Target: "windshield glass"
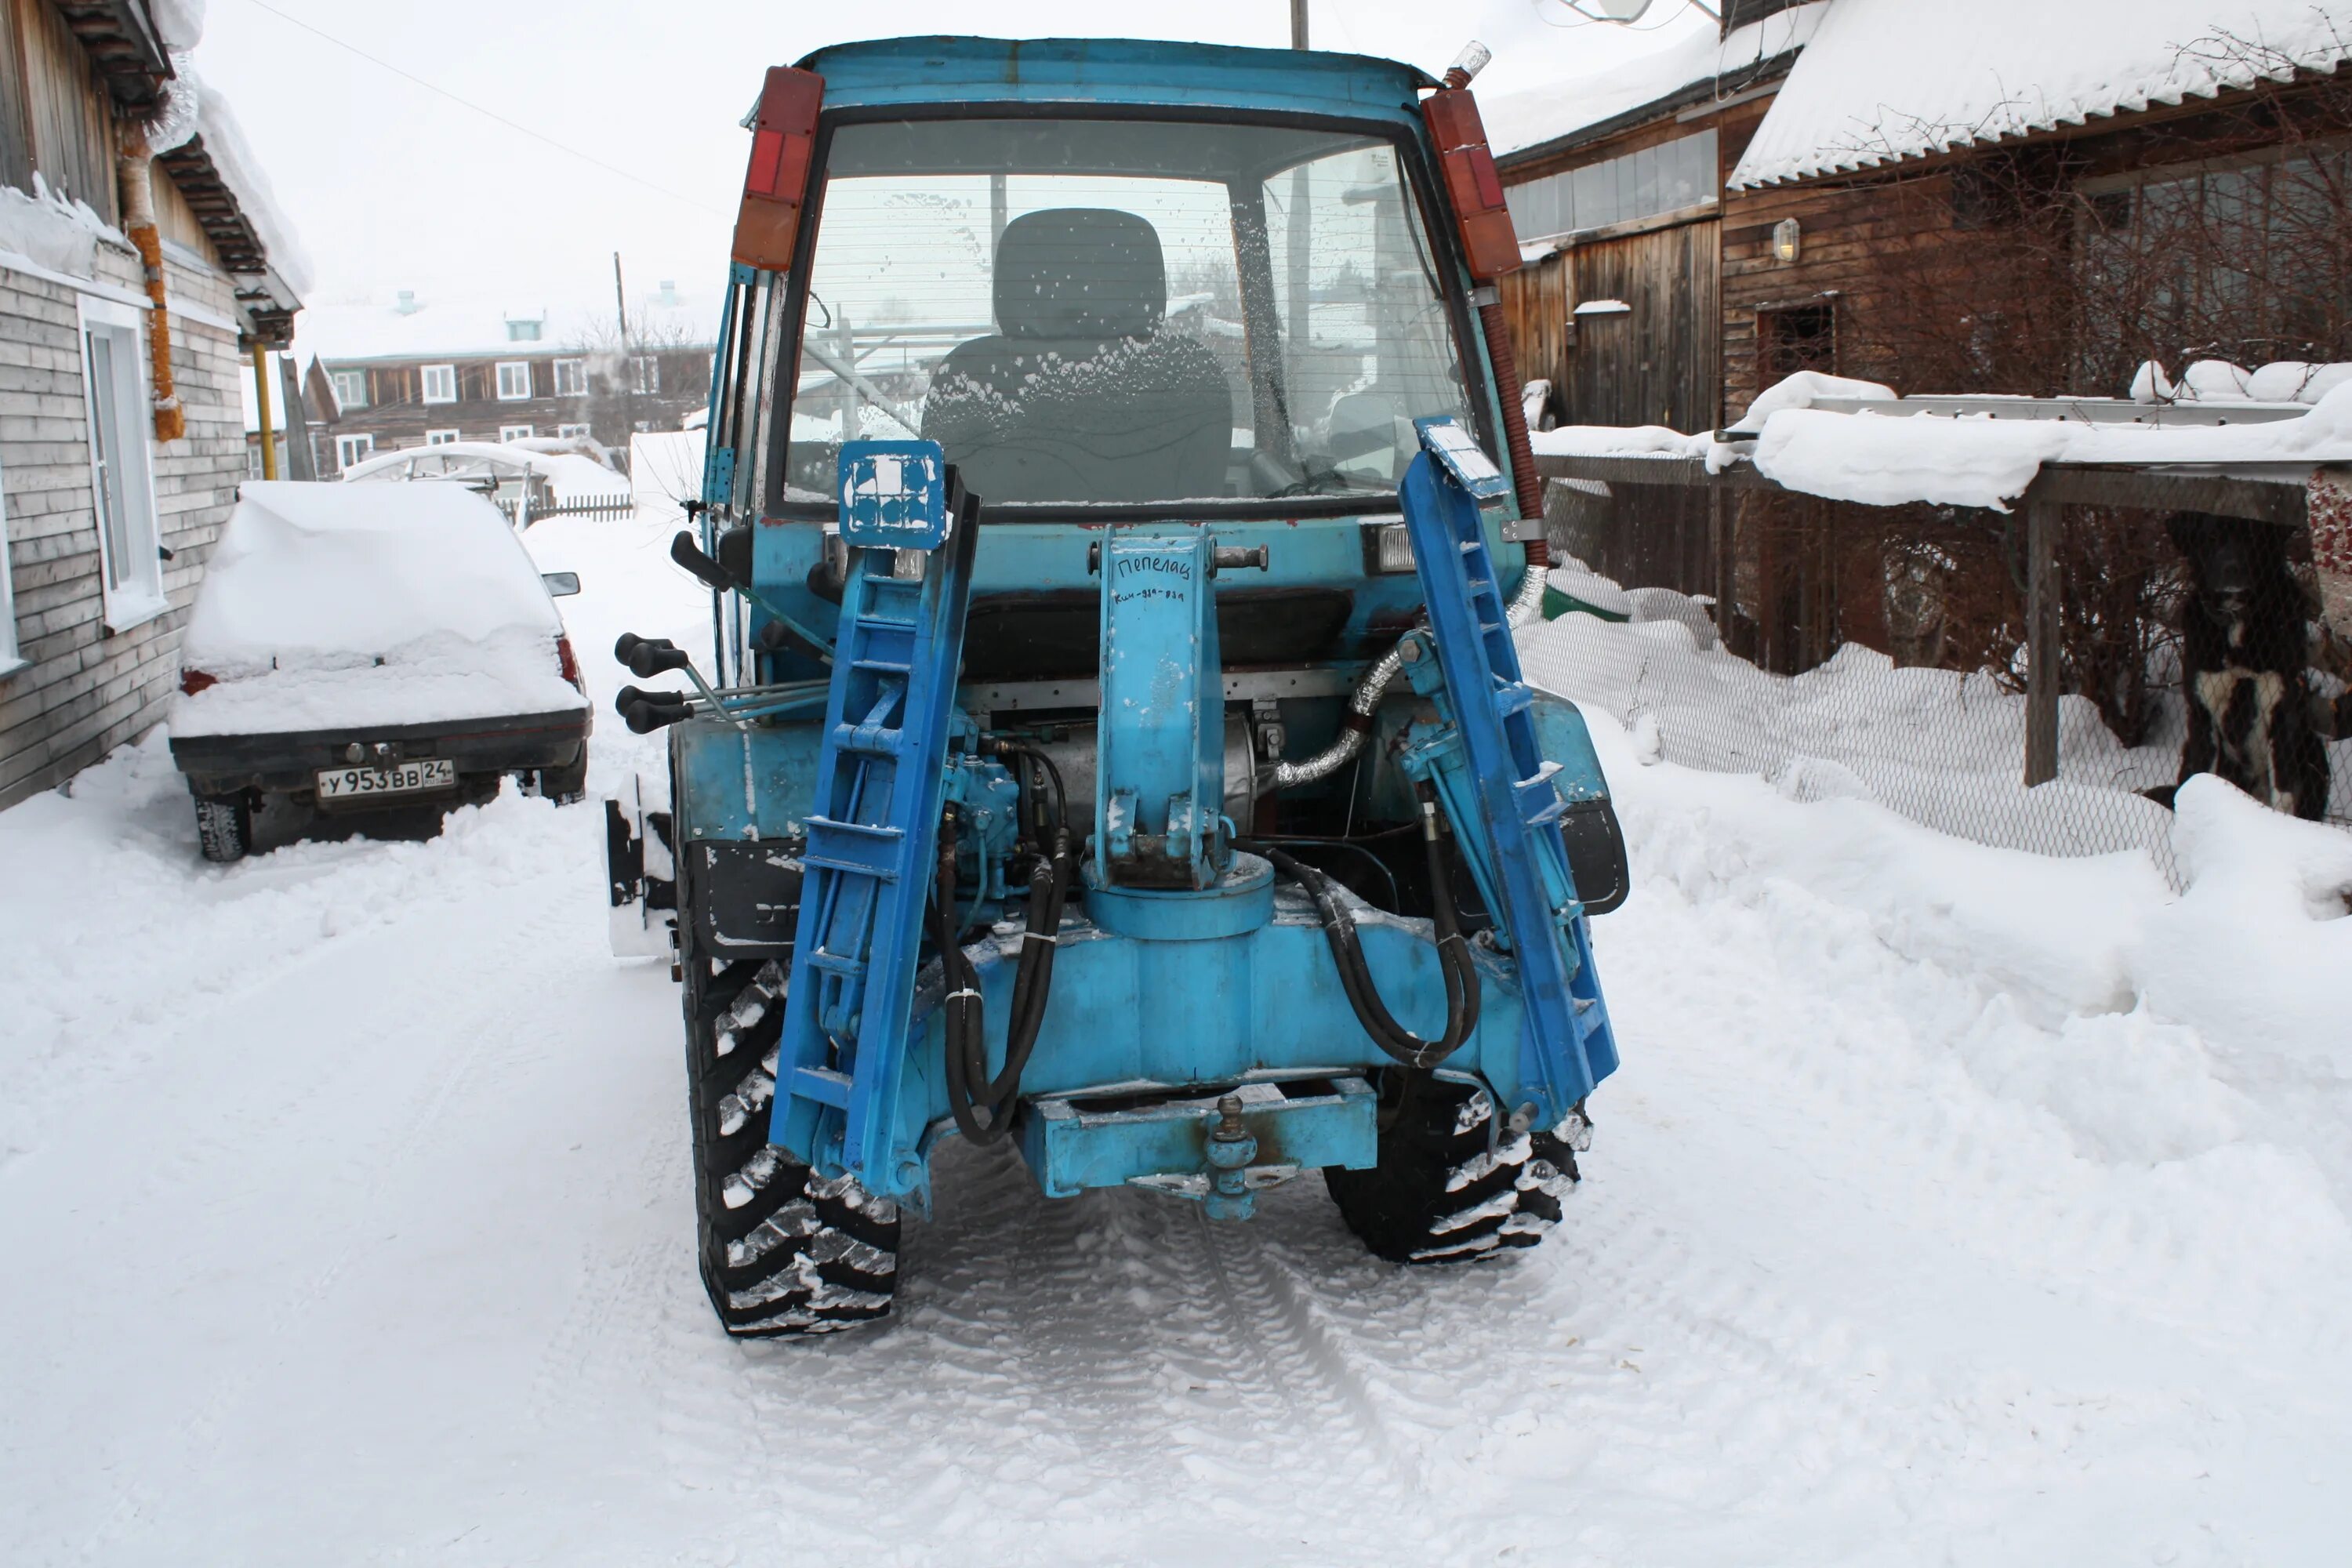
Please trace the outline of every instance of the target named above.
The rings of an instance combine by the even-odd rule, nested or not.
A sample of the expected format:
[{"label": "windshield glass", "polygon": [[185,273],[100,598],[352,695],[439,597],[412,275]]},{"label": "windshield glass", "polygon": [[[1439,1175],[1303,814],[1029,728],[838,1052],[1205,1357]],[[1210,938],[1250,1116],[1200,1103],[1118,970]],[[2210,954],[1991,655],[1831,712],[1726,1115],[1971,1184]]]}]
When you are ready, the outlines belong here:
[{"label": "windshield glass", "polygon": [[1135,502],[1356,494],[1392,490],[1413,450],[1412,418],[1468,413],[1459,361],[1415,203],[1391,143],[1362,134],[1286,127],[1033,120],[856,123],[834,134],[802,337],[787,462],[788,500],[829,500],[838,441],[849,437],[936,438],[988,504]]}]

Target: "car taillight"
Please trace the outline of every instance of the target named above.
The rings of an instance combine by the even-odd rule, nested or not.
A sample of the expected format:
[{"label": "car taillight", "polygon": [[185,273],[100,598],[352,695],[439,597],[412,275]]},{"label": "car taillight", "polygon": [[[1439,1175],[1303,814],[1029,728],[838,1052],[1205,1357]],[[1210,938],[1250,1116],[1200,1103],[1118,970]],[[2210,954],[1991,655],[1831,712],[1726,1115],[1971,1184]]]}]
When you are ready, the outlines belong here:
[{"label": "car taillight", "polygon": [[1493,157],[1473,95],[1466,88],[1451,88],[1432,93],[1422,104],[1424,119],[1437,147],[1469,269],[1476,280],[1485,284],[1521,266],[1518,244]]},{"label": "car taillight", "polygon": [[211,674],[195,668],[184,668],[179,687],[183,693],[192,696],[218,683],[218,679]]},{"label": "car taillight", "polygon": [[752,121],[753,140],[732,245],[732,259],[740,265],[779,272],[790,267],[811,170],[814,140],[824,81],[816,73],[792,68],[770,68]]},{"label": "car taillight", "polygon": [[561,677],[585,694],[584,680],[568,637],[559,637],[556,641]]}]

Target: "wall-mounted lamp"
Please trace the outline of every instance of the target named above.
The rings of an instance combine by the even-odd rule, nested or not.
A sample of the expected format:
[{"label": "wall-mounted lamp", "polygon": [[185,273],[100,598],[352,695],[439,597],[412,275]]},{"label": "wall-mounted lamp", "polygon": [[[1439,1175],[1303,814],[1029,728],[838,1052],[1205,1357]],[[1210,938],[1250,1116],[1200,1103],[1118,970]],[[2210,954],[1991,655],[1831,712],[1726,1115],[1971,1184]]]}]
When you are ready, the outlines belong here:
[{"label": "wall-mounted lamp", "polygon": [[1800,258],[1802,230],[1798,219],[1792,216],[1781,220],[1774,226],[1771,235],[1772,252],[1776,259],[1782,263],[1794,263]]}]

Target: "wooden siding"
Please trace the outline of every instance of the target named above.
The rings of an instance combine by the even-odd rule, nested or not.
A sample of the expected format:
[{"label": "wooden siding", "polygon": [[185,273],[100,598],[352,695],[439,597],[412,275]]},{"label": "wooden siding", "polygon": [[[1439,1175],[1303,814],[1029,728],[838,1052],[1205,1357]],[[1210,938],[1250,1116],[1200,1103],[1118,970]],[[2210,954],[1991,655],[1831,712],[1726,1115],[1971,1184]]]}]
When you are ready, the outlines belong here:
[{"label": "wooden siding", "polygon": [[0,0],[0,184],[29,191],[33,166],[32,127],[27,112],[25,61],[16,13],[16,0]]},{"label": "wooden siding", "polygon": [[119,212],[114,175],[115,132],[106,96],[97,84],[87,55],[61,16],[44,0],[12,0],[24,59],[26,114],[30,123],[33,162],[51,188],[87,203],[110,223],[117,222]]},{"label": "wooden siding", "polygon": [[[0,268],[0,473],[20,652],[32,664],[0,679],[0,808],[61,781],[155,724],[176,682],[179,631],[245,467],[240,374],[245,365],[235,334],[175,314],[172,321],[177,385],[189,419],[186,437],[152,449],[159,538],[173,556],[162,569],[168,612],[117,635],[102,626],[98,532],[92,507],[76,292],[68,287]],[[226,316],[233,306],[225,279],[167,261],[167,287],[172,296]],[[136,258],[102,247],[101,279],[121,289],[139,278]]]}]

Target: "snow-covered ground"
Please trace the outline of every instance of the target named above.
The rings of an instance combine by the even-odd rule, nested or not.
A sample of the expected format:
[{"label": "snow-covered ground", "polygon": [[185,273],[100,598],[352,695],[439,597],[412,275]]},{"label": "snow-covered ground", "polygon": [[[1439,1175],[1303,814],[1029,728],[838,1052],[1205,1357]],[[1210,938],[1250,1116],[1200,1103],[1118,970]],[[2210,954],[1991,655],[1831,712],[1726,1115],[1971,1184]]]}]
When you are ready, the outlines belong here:
[{"label": "snow-covered ground", "polygon": [[[2352,972],[2352,838],[2268,816],[2218,787],[2183,794],[2180,897],[2137,854],[2057,861],[1938,837],[1862,799],[1795,800],[1759,780],[1638,761],[1622,731],[1595,718],[1633,850],[1637,892],[1596,936],[1626,1064],[1594,1100],[1599,1135],[1567,1224],[1539,1250],[1469,1272],[1401,1271],[1365,1256],[1311,1178],[1274,1192],[1252,1226],[1210,1227],[1192,1207],[1130,1191],[1047,1204],[1008,1154],[947,1153],[938,1218],[909,1226],[901,1316],[884,1331],[811,1344],[735,1345],[716,1330],[694,1272],[677,997],[664,969],[604,955],[598,814],[507,795],[425,844],[307,845],[209,868],[162,744],[136,747],[0,820],[0,1560],[31,1563],[2322,1563],[2342,1562],[2352,1509],[2352,1049],[2341,977]],[[565,611],[603,700],[624,678],[601,653],[624,626],[699,647],[708,599],[663,560],[664,527],[560,521],[528,535],[543,565],[587,579]],[[594,789],[656,751],[608,718],[596,733]]]}]

